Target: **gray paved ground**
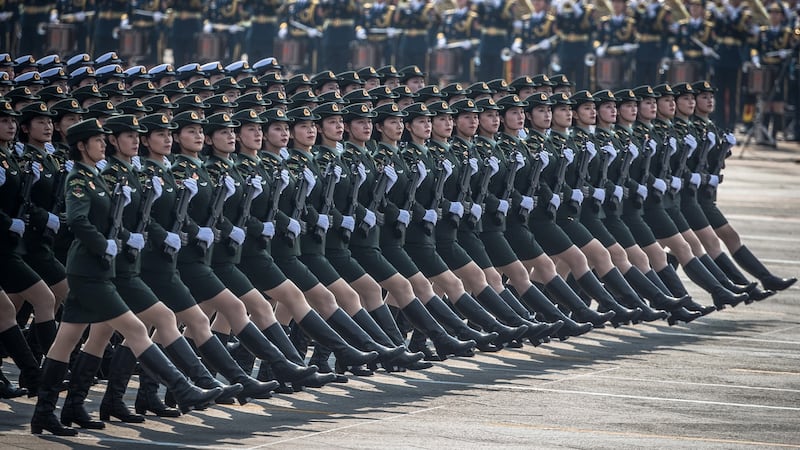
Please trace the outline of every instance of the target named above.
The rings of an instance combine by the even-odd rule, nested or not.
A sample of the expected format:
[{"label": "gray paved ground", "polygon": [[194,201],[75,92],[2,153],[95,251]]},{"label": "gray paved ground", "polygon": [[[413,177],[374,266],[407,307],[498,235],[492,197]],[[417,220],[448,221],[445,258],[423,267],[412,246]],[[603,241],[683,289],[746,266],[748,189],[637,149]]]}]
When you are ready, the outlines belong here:
[{"label": "gray paved ground", "polygon": [[[428,371],[353,379],[349,384],[325,388],[238,407],[219,407],[173,420],[149,419],[144,426],[127,426],[112,422],[104,431],[83,433],[76,439],[30,437],[28,425],[33,403],[28,399],[0,402],[0,447],[33,449],[87,446],[102,448],[186,447],[240,448],[283,447],[369,448],[374,447],[423,448],[525,447],[530,448],[713,448],[800,447],[800,288],[795,287],[764,302],[715,313],[686,326],[669,327],[664,323],[600,330],[567,342],[447,361]],[[731,159],[719,202],[751,248],[779,274],[800,274],[800,197],[795,191],[800,173],[800,149],[787,145],[781,150],[748,149],[744,160]],[[94,387],[89,408],[96,412],[104,384]],[[689,285],[698,300],[709,303],[708,296]]]}]

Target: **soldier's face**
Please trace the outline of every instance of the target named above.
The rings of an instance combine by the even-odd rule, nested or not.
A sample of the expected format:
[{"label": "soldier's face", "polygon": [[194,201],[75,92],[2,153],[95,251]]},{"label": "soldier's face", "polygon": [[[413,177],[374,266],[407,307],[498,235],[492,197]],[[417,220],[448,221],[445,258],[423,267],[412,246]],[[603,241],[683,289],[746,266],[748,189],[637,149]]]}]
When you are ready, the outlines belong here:
[{"label": "soldier's face", "polygon": [[173,141],[172,135],[170,131],[165,129],[158,129],[142,137],[142,143],[149,149],[151,153],[159,159],[170,154]]},{"label": "soldier's face", "polygon": [[612,102],[606,102],[600,105],[598,113],[598,120],[604,124],[611,124],[616,122],[617,115],[617,111],[616,104]]},{"label": "soldier's face", "polygon": [[571,126],[572,122],[572,109],[567,105],[558,105],[553,108],[552,114],[552,126],[561,130],[565,129]]},{"label": "soldier's face", "polygon": [[31,143],[39,145],[52,141],[52,137],[54,129],[51,117],[39,116],[33,118],[27,125],[23,125],[22,128],[28,135]]},{"label": "soldier's face", "polygon": [[361,89],[361,86],[357,84],[349,84],[344,86],[341,90],[341,95],[345,95],[351,92],[356,90]]},{"label": "soldier's face", "polygon": [[243,149],[253,152],[260,150],[263,144],[263,131],[260,125],[261,124],[247,123],[242,125],[238,133],[237,138]]},{"label": "soldier's face", "polygon": [[536,92],[536,90],[534,87],[527,86],[519,88],[518,95],[521,99],[524,99]]},{"label": "soldier's face", "polygon": [[696,97],[696,111],[700,114],[709,114],[713,112],[715,108],[715,101],[714,94],[710,92],[703,92]]},{"label": "soldier's face", "polygon": [[97,135],[85,140],[87,141],[78,142],[77,147],[82,156],[81,161],[89,165],[93,165],[99,161],[105,159],[106,141],[104,135]]},{"label": "soldier's face", "polygon": [[704,11],[703,6],[698,4],[693,4],[689,6],[689,11],[690,15],[694,18],[700,18],[702,15]]},{"label": "soldier's face", "polygon": [[317,134],[317,130],[315,124],[310,121],[301,121],[296,123],[291,129],[291,133],[297,147],[302,149],[309,148],[314,145]]},{"label": "soldier's face", "polygon": [[[542,92],[548,95],[552,95],[553,91],[552,86],[543,86],[535,88],[533,93],[538,93]],[[524,98],[526,97],[522,97],[520,98]]]},{"label": "soldier's face", "polygon": [[504,126],[506,131],[516,132],[524,127],[525,119],[525,115],[524,111],[522,107],[510,107],[504,112],[503,117]]},{"label": "soldier's face", "polygon": [[543,11],[546,7],[548,3],[544,0],[533,0],[532,3],[533,8],[535,12],[539,12]]},{"label": "soldier's face", "polygon": [[284,122],[279,122],[270,124],[267,129],[266,136],[267,144],[275,149],[279,149],[287,146],[290,136],[288,124]]},{"label": "soldier's face", "polygon": [[424,140],[429,139],[431,135],[432,127],[431,118],[426,116],[421,117],[415,117],[409,125],[409,131],[412,137],[416,140]]},{"label": "soldier's face", "polygon": [[657,109],[658,115],[671,119],[674,116],[676,107],[674,96],[670,95],[666,95],[661,97],[657,99]]},{"label": "soldier's face", "polygon": [[369,90],[377,87],[380,86],[380,79],[376,78],[370,78],[368,79],[367,79],[365,84],[364,89]]},{"label": "soldier's face", "polygon": [[677,111],[682,115],[687,116],[694,114],[696,103],[694,95],[689,94],[679,96],[676,102]]},{"label": "soldier's face", "polygon": [[337,82],[335,81],[329,81],[324,84],[317,90],[316,91],[316,95],[321,95],[325,94],[329,92],[339,92],[339,86]]},{"label": "soldier's face", "polygon": [[624,13],[625,9],[625,2],[620,0],[613,0],[612,5],[613,11],[615,15],[620,15]]},{"label": "soldier's face", "polygon": [[500,122],[500,116],[499,111],[493,110],[487,110],[479,114],[479,128],[482,133],[489,134],[495,134],[499,130]]},{"label": "soldier's face", "polygon": [[382,133],[383,139],[390,142],[397,141],[401,138],[405,126],[401,118],[397,117],[387,117],[382,123],[378,124],[378,131]]},{"label": "soldier's face", "polygon": [[448,114],[441,114],[433,117],[432,128],[432,134],[434,138],[445,139],[450,137],[452,133],[453,129],[453,119],[452,115]]},{"label": "soldier's face", "polygon": [[425,86],[425,79],[422,77],[412,77],[406,81],[406,84],[411,91],[415,93],[416,92]]},{"label": "soldier's face", "polygon": [[56,130],[63,136],[66,136],[66,130],[71,126],[81,121],[82,120],[82,116],[78,114],[70,114],[63,115],[61,118],[55,125]]},{"label": "soldier's face", "polygon": [[458,115],[456,119],[456,129],[459,136],[467,138],[472,138],[477,132],[479,125],[479,118],[477,113],[466,112]]},{"label": "soldier's face", "polygon": [[656,99],[652,98],[645,98],[639,103],[638,114],[638,118],[649,121],[655,119],[657,115],[657,103]]},{"label": "soldier's face", "polygon": [[327,117],[322,120],[321,124],[317,125],[319,134],[320,134],[324,140],[335,142],[339,142],[343,139],[344,127],[342,116],[330,116],[332,117]]},{"label": "soldier's face", "polygon": [[206,144],[210,145],[213,149],[215,153],[229,154],[234,152],[235,150],[236,137],[233,128],[222,128],[215,131],[205,137]]},{"label": "soldier's face", "polygon": [[140,142],[140,137],[138,133],[131,131],[127,131],[117,135],[113,135],[108,138],[110,144],[116,148],[119,153],[126,158],[130,158],[137,155]]},{"label": "soldier's face", "polygon": [[401,98],[397,100],[397,102],[398,108],[402,109],[414,103],[414,102],[413,98],[409,97],[401,97]]},{"label": "soldier's face", "polygon": [[637,115],[638,107],[636,102],[625,102],[620,105],[618,109],[618,113],[617,118],[618,122],[631,123],[635,121]]},{"label": "soldier's face", "polygon": [[202,128],[200,125],[192,124],[193,125],[188,125],[180,129],[176,134],[175,139],[179,146],[185,151],[193,153],[199,153],[202,149],[205,136]]},{"label": "soldier's face", "polygon": [[400,81],[399,79],[394,77],[390,77],[385,80],[385,85],[390,89],[394,89],[399,86],[400,86]]},{"label": "soldier's face", "polygon": [[18,126],[16,121],[13,117],[7,116],[0,116],[0,142],[6,143],[12,141],[15,137],[17,132]]},{"label": "soldier's face", "polygon": [[587,102],[589,103],[584,103],[579,106],[576,112],[575,118],[579,125],[585,125],[583,126],[594,125],[596,122],[597,114],[596,109],[596,105],[591,102]]},{"label": "soldier's face", "polygon": [[373,129],[373,125],[371,119],[367,118],[357,118],[346,124],[345,127],[349,134],[350,140],[362,144],[369,140],[371,137]]},{"label": "soldier's face", "polygon": [[553,116],[552,111],[550,106],[541,105],[535,107],[530,111],[529,116],[532,126],[538,131],[542,131],[547,129],[551,127]]}]

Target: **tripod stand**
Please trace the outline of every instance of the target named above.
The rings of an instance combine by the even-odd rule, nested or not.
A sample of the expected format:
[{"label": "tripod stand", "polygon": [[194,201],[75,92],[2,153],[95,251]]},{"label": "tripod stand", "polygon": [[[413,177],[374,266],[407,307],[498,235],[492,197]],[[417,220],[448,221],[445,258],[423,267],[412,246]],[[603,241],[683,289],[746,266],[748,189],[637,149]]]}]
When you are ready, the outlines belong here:
[{"label": "tripod stand", "polygon": [[[767,127],[762,122],[765,107],[765,103],[773,101],[775,95],[779,88],[786,78],[793,58],[789,56],[782,61],[780,68],[772,83],[769,90],[766,95],[759,95],[756,102],[756,112],[753,124],[747,134],[738,158],[742,158],[754,135],[758,134],[758,142],[766,141],[773,146],[777,145],[775,139],[770,135]],[[794,54],[795,48],[792,48],[792,55]]]}]

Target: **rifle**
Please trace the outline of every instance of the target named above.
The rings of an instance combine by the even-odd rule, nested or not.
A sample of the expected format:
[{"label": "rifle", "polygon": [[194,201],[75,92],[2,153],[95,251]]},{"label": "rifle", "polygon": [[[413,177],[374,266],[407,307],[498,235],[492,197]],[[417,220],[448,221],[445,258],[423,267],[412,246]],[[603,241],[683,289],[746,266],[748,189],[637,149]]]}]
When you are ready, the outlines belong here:
[{"label": "rifle", "polygon": [[[677,155],[678,158],[676,170],[674,171],[673,176],[683,179],[685,173],[687,169],[687,162],[689,150],[689,146],[687,144],[683,143]],[[677,192],[677,190],[670,189],[673,194]]]},{"label": "rifle", "polygon": [[[178,235],[181,239],[182,244],[186,244],[187,238],[186,233],[183,232],[182,229],[186,222],[188,215],[188,209],[191,195],[189,191],[181,185],[179,185],[179,192],[177,196],[175,221],[169,231]],[[178,251],[172,247],[165,244],[163,246],[163,251],[171,260]]]},{"label": "rifle", "polygon": [[[711,141],[706,136],[703,147],[697,158],[697,164],[694,170],[701,175],[701,182],[702,184],[704,177],[707,181],[708,176],[707,175],[708,163],[707,159],[710,152],[712,148]],[[696,190],[693,184],[691,189]]]},{"label": "rifle", "polygon": [[[213,194],[212,199],[209,205],[210,214],[204,225],[212,230],[215,244],[219,239],[219,232],[215,227],[223,212],[224,205],[226,198],[225,173],[221,173],[217,184]],[[202,256],[206,254],[209,248],[198,240],[197,245]]]},{"label": "rifle", "polygon": [[[65,201],[66,187],[66,179],[67,173],[62,165],[61,165],[58,172],[54,178],[55,189],[54,196],[54,201],[50,212],[55,215],[58,216],[62,226],[65,221],[62,216]],[[54,239],[56,234],[49,228],[45,228],[43,234],[45,238]]]},{"label": "rifle", "polygon": [[[654,178],[650,172],[650,168],[652,157],[654,152],[651,152],[648,144],[650,140],[649,134],[645,134],[642,143],[641,151],[644,156],[642,164],[643,168],[643,173],[638,182],[644,186],[649,186],[652,182]],[[636,198],[633,199],[633,203],[639,208],[643,206],[644,199],[637,194]]]},{"label": "rifle", "polygon": [[[626,146],[621,164],[620,172],[615,184],[617,186],[622,187],[623,193],[622,199],[628,198],[629,194],[628,188],[625,185],[629,178],[630,167],[633,161],[633,154]],[[611,209],[617,211],[620,207],[620,201],[616,199],[616,197],[612,196]]]},{"label": "rifle", "polygon": [[[335,176],[336,178],[335,171],[336,164],[333,162],[329,162],[326,167],[324,175],[323,198],[323,202],[318,212],[321,215],[327,215],[334,208],[334,196],[336,183]],[[324,228],[318,226],[315,227],[314,236],[318,242],[322,242],[327,232]]]},{"label": "rifle", "polygon": [[[540,183],[541,174],[544,168],[542,159],[538,152],[532,155],[534,163],[530,171],[530,177],[527,185],[527,189],[525,195],[534,199],[533,207],[535,208],[536,204],[535,195]],[[521,220],[525,223],[531,211],[526,210],[520,206],[518,213]]]},{"label": "rifle", "polygon": [[[350,183],[346,200],[347,202],[347,207],[345,211],[345,215],[354,217],[358,203],[358,193],[362,183],[358,174],[359,161],[353,160],[350,167]],[[345,228],[340,228],[342,242],[349,243],[351,236],[351,231]]]},{"label": "rifle", "polygon": [[[266,217],[266,222],[275,222],[275,218],[279,209],[279,205],[280,197],[282,193],[279,188],[280,178],[280,169],[275,175],[273,183],[270,202],[268,211]],[[262,236],[259,242],[262,248],[266,248],[266,244],[268,239],[264,236]]]},{"label": "rifle", "polygon": [[[378,210],[385,202],[386,187],[388,182],[388,178],[382,171],[378,176],[375,182],[372,198],[367,208],[375,213],[376,217],[376,225],[383,225],[385,222],[383,213],[379,212]],[[359,229],[364,236],[368,235],[370,229],[369,225],[362,221],[359,226]]]},{"label": "rifle", "polygon": [[[470,189],[470,182],[472,174],[468,156],[462,159],[461,170],[458,181],[458,191],[455,202],[464,204]],[[455,227],[459,226],[461,218],[457,215],[451,212],[448,217]]]},{"label": "rifle", "polygon": [[[106,237],[109,240],[114,240],[117,244],[118,249],[121,245],[121,243],[118,239],[118,234],[122,227],[124,209],[125,207],[125,197],[123,191],[123,186],[127,185],[127,180],[123,178],[118,181],[113,189],[111,214],[112,222]],[[115,256],[104,253],[102,257],[103,264],[106,268],[110,268],[114,260]]]},{"label": "rifle", "polygon": [[[665,136],[662,145],[662,151],[660,161],[659,173],[656,178],[663,179],[666,183],[670,168],[669,161],[669,155],[670,151],[669,142],[669,136]],[[664,195],[656,189],[653,189],[653,195],[658,198],[660,198]]]},{"label": "rifle", "polygon": [[[409,165],[409,169],[412,174],[408,182],[405,201],[401,209],[405,210],[411,213],[411,209],[414,205],[416,201],[415,197],[418,183],[420,179],[420,174],[417,168],[417,160],[413,160]],[[406,225],[399,221],[395,222],[395,234],[397,237],[401,237],[405,234]]]},{"label": "rifle", "polygon": [[[607,153],[601,149],[598,150],[598,152],[601,156],[601,172],[599,181],[598,186],[594,188],[604,190],[606,185],[608,181],[608,169],[611,163],[611,159],[609,158]],[[595,211],[599,211],[602,207],[602,202],[595,199],[593,206]]]},{"label": "rifle", "polygon": [[34,176],[32,168],[33,161],[27,160],[21,169],[22,175],[22,182],[19,190],[21,199],[22,200],[18,209],[16,217],[27,222],[29,213],[33,206],[33,203],[31,199],[31,193],[34,182]]},{"label": "rifle", "polygon": [[[519,169],[516,164],[515,159],[515,155],[518,153],[515,149],[509,156],[506,162],[511,162],[511,166],[508,170],[504,182],[504,188],[500,198],[500,200],[504,200],[509,201],[514,189],[514,185],[516,174]],[[501,224],[505,215],[501,212],[497,211],[495,217],[495,222]]]},{"label": "rifle", "polygon": [[[588,170],[591,157],[584,143],[584,149],[579,153],[577,164],[577,182],[578,184],[577,188],[580,189],[583,195],[587,196],[589,192],[586,180],[588,176]],[[576,209],[580,207],[580,204],[574,206]]]},{"label": "rifle", "polygon": [[[251,185],[253,177],[254,176],[250,175],[246,178],[243,196],[237,220],[234,224],[238,228],[246,229],[246,225],[251,216],[251,209],[253,200],[255,197],[256,188]],[[227,239],[226,249],[230,255],[234,255],[240,246],[241,245],[229,238]]]},{"label": "rifle", "polygon": [[[481,177],[478,186],[478,190],[473,199],[474,200],[473,204],[477,204],[484,208],[485,206],[485,200],[488,193],[488,188],[492,175],[488,156],[484,160],[483,169],[481,172]],[[478,223],[479,219],[471,214],[468,217],[468,224],[474,228]]]},{"label": "rifle", "polygon": [[[565,182],[566,174],[566,170],[569,163],[563,153],[567,146],[562,146],[561,156],[559,156],[559,164],[556,181],[554,185],[552,190],[554,195],[562,196],[561,191]],[[551,203],[548,203],[548,212],[553,216],[555,216],[557,208]]]},{"label": "rifle", "polygon": [[[719,182],[721,183],[723,179],[723,175],[721,171],[725,166],[725,160],[728,156],[732,154],[731,150],[732,146],[727,140],[724,140],[724,132],[723,135],[723,141],[721,145],[720,150],[717,156],[714,167],[708,169],[709,174],[717,173],[719,178]],[[708,190],[713,193],[716,187],[706,184]]]},{"label": "rifle", "polygon": [[[155,202],[155,193],[152,184],[152,180],[148,179],[144,185],[144,193],[145,193],[138,212],[138,220],[132,232],[142,234],[146,242],[147,236],[146,230],[151,220],[150,215],[153,203]],[[131,263],[135,262],[140,250],[126,246],[126,257]]]},{"label": "rifle", "polygon": [[[436,182],[434,188],[434,192],[429,209],[437,210],[437,217],[441,217],[441,212],[440,205],[443,194],[444,186],[447,178],[444,175],[444,170],[443,165],[445,160],[443,157],[439,162],[437,169]],[[427,236],[433,235],[434,224],[423,220],[423,228]]]},{"label": "rifle", "polygon": [[[300,173],[299,182],[296,184],[293,201],[293,209],[290,217],[300,223],[301,227],[301,233],[304,232],[305,226],[304,222],[300,220],[306,208],[305,204],[309,186],[302,173],[305,167],[303,165],[298,173]],[[298,236],[293,236],[287,232],[285,237],[289,246],[293,247]]]}]

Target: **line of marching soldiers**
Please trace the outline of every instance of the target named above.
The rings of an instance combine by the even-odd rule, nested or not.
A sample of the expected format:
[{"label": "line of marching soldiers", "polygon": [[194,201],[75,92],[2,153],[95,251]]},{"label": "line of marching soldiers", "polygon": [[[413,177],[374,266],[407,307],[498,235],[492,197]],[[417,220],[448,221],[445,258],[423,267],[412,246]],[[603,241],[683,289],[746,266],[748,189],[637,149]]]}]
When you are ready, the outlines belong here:
[{"label": "line of marching soldiers", "polygon": [[[725,307],[763,300],[797,281],[773,275],[742,242],[714,201],[735,136],[710,120],[717,90],[707,81],[598,92],[580,91],[564,76],[537,76],[437,88],[417,66],[369,68],[337,74],[327,71],[284,79],[274,57],[247,63],[122,68],[123,61],[111,52],[93,60],[87,54],[71,61],[0,58],[0,228],[0,287],[0,345],[20,369],[19,390],[3,377],[3,396],[38,396],[30,431],[75,436],[72,426],[101,430],[110,418],[141,424],[146,413],[172,417],[217,403],[238,403],[348,381],[346,376],[423,369],[442,359],[569,339],[603,327],[667,320],[669,324],[686,323]],[[110,344],[114,343],[97,422],[83,404]],[[677,265],[710,296],[708,307],[691,298],[676,271]],[[138,361],[139,384],[133,413],[122,400]],[[69,367],[67,394],[59,418],[54,412]],[[159,397],[159,383],[168,387],[166,400]]]}]

